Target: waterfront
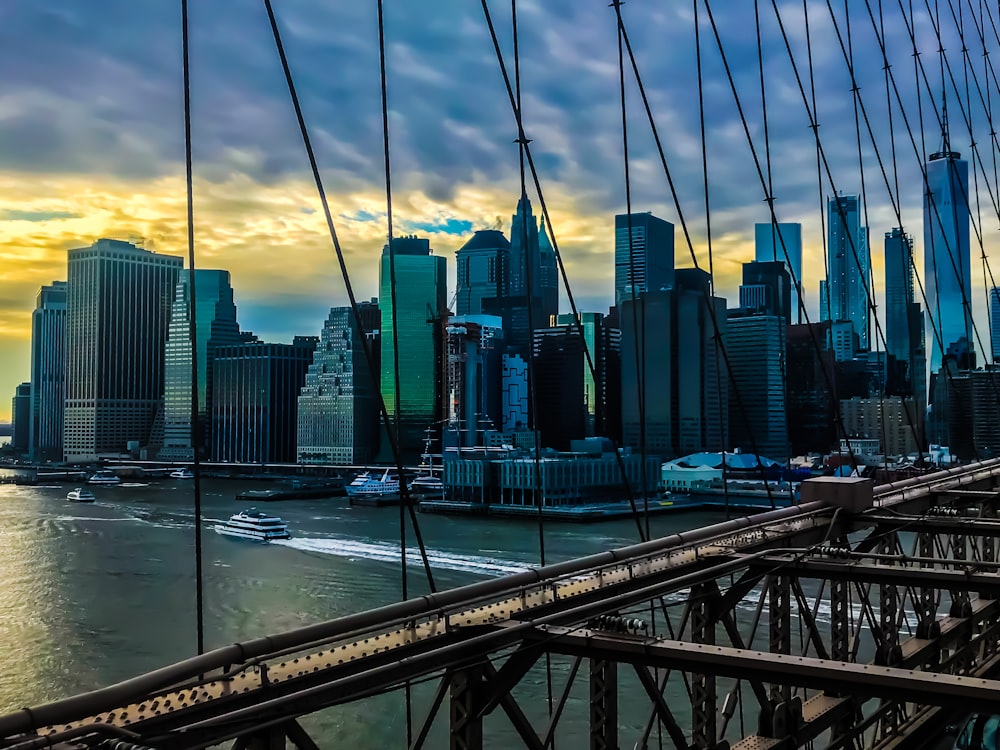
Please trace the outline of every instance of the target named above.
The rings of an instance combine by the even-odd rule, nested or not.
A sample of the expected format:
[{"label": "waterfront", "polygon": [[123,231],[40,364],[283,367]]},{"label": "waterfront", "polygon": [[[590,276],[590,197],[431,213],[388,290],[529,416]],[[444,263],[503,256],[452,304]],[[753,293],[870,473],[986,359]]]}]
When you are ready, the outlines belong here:
[{"label": "waterfront", "polygon": [[[99,687],[189,656],[195,651],[193,483],[170,480],[132,486],[94,488],[98,502],[84,506],[64,499],[69,487],[0,486],[0,568],[5,582],[0,590],[0,650],[5,679],[0,680],[0,713]],[[263,545],[217,536],[206,523],[204,538],[206,643],[210,648],[394,602],[400,598],[398,508],[351,508],[345,498],[269,503],[265,509],[285,518],[294,537],[286,543]],[[419,518],[439,589],[521,571],[538,562],[538,527],[533,521],[423,515]],[[323,746],[348,742],[356,749],[405,746],[403,702],[398,694],[324,712],[305,721]],[[547,561],[552,562],[638,541],[635,522],[623,520],[596,524],[547,524],[545,534]],[[234,500],[237,491],[273,486],[263,482],[204,481],[204,518],[222,521],[244,506]],[[664,534],[721,520],[721,514],[685,513],[650,519],[654,534]],[[519,700],[529,715],[544,716],[544,669],[520,686]],[[586,732],[586,707],[583,702],[568,709],[567,740]],[[622,707],[623,735],[646,720],[646,707]],[[428,591],[415,552],[411,552],[410,596]],[[503,716],[491,716],[487,724],[501,747],[513,731]],[[414,709],[418,721],[432,684],[414,690]],[[566,665],[556,662],[554,680],[558,691]],[[579,701],[586,700],[586,681],[578,677]]]}]

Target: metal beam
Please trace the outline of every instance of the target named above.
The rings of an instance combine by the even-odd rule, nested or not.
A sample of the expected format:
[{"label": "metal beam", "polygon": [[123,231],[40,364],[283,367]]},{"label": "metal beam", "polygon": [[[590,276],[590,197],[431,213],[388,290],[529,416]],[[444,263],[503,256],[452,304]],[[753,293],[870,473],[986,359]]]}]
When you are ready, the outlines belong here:
[{"label": "metal beam", "polygon": [[617,677],[617,664],[606,658],[591,656],[590,662],[590,750],[618,750]]},{"label": "metal beam", "polygon": [[571,655],[588,654],[593,658],[689,671],[711,671],[718,675],[738,678],[765,671],[772,682],[814,689],[844,692],[868,698],[887,698],[899,701],[995,713],[1000,713],[1000,681],[989,680],[865,664],[842,663],[813,658],[695,644],[688,642],[635,638],[617,638],[587,630],[542,626],[539,636],[549,639],[550,650]]},{"label": "metal beam", "polygon": [[638,664],[633,664],[634,669],[645,691],[652,702],[659,719],[665,726],[677,750],[688,750],[687,739],[666,702],[656,680],[644,665]]}]

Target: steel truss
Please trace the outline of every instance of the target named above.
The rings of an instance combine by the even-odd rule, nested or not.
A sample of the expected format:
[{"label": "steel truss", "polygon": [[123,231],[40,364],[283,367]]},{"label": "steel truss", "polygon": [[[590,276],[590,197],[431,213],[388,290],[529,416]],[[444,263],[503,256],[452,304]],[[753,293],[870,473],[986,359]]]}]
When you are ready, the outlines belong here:
[{"label": "steel truss", "polygon": [[[505,741],[540,750],[552,747],[573,727],[586,726],[590,748],[649,747],[660,742],[676,748],[867,747],[916,747],[945,724],[970,711],[1000,713],[1000,565],[996,549],[999,460],[881,487],[851,484],[854,501],[844,504],[841,485],[828,484],[815,501],[392,606],[225,649],[90,694],[0,717],[0,748],[83,747],[201,748],[232,741],[234,748],[317,747],[297,718],[400,688],[413,680],[433,680],[416,702],[410,749],[441,745],[470,750],[492,745],[484,721],[497,712],[504,716]],[[526,681],[537,681],[546,654],[554,666],[553,700],[543,716],[523,692]],[[638,706],[645,711],[646,722],[623,719]],[[589,704],[589,716],[574,709],[581,697]]]}]

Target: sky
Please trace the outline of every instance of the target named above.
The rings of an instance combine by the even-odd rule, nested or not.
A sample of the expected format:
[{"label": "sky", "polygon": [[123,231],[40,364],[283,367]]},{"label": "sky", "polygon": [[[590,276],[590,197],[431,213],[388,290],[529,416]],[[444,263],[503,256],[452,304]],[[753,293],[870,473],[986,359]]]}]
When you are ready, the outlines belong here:
[{"label": "sky", "polygon": [[[186,256],[183,114],[179,1],[169,0],[6,0],[0,11],[0,395],[29,377],[30,316],[38,286],[66,276],[66,251],[104,237],[143,238],[146,248]],[[817,149],[794,70],[811,94],[805,17],[801,0],[777,3],[797,69],[793,70],[771,1],[760,0],[761,40],[767,119],[766,140],[753,3],[747,0],[709,2],[756,151],[770,182],[778,221],[802,221],[805,252],[803,279],[810,315],[818,318],[818,283],[823,274],[822,195],[865,192],[876,285],[882,287],[881,236],[899,223],[876,156],[881,154],[906,229],[922,253],[921,153],[939,148],[940,59],[932,12],[936,9],[954,83],[946,78],[953,146],[969,159],[971,142],[979,142],[978,194],[986,255],[997,242],[995,139],[974,80],[991,101],[1000,95],[977,32],[980,0],[916,0],[912,22],[928,81],[916,80],[911,44],[898,2],[884,1],[886,50],[895,81],[888,99],[883,61],[865,2],[836,3],[837,28],[825,2],[807,2],[818,132],[833,179],[817,169]],[[318,334],[329,307],[347,300],[262,3],[256,0],[199,0],[191,5],[191,62],[196,264],[231,270],[241,324],[266,340],[289,341],[296,334]],[[394,233],[427,236],[435,252],[450,257],[476,229],[508,227],[520,190],[515,124],[480,2],[401,3],[385,0]],[[699,4],[707,149],[701,149],[693,3],[631,0],[621,9],[681,205],[675,207],[631,70],[625,75],[631,206],[677,223],[676,266],[709,265],[702,153],[706,155],[714,271],[718,293],[735,301],[741,263],[752,258],[753,224],[770,220],[763,189],[702,0]],[[615,13],[604,0],[519,0],[518,18],[524,122],[557,241],[580,309],[606,311],[613,295],[613,216],[626,208]],[[354,288],[362,300],[376,294],[379,255],[387,233],[375,1],[273,0]],[[861,118],[860,160],[850,76],[836,31],[846,34],[850,12],[850,51],[874,142]],[[980,245],[973,230],[973,303],[988,348]],[[489,3],[509,65],[512,45],[510,4]],[[987,48],[998,53],[996,32],[988,16],[983,19]],[[966,67],[956,29],[962,24],[970,51]],[[0,398],[0,421],[9,418],[9,398]],[[881,3],[871,0],[876,24]]]}]

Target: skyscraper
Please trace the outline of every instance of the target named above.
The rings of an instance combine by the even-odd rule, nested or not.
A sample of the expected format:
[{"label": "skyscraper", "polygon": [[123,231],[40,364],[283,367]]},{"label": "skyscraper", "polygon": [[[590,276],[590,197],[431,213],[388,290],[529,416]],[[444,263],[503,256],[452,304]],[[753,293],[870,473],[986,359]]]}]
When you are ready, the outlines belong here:
[{"label": "skyscraper", "polygon": [[610,329],[603,313],[581,312],[579,327],[572,313],[558,315],[556,321],[558,325],[569,329],[579,336],[580,330],[595,371],[592,375],[587,360],[581,351],[583,366],[584,396],[586,410],[587,436],[612,436],[618,430],[609,430],[608,418],[611,411],[617,415],[618,410],[609,402],[610,390],[618,386],[616,382],[620,372],[611,377],[611,368],[620,368],[617,351],[611,350],[620,346],[620,333],[616,330]]},{"label": "skyscraper", "polygon": [[990,325],[991,347],[991,357],[993,362],[1000,362],[1000,287],[992,287],[990,294]]},{"label": "skyscraper", "polygon": [[504,332],[502,318],[487,315],[450,316],[444,330],[447,355],[446,414],[449,433],[448,445],[474,446],[482,444],[483,429],[499,430],[503,423],[501,365]]},{"label": "skyscraper", "polygon": [[41,287],[36,298],[36,307],[32,314],[31,363],[31,406],[29,452],[33,460],[61,460],[63,453],[63,421],[65,386],[66,281],[55,281],[50,285]]},{"label": "skyscraper", "polygon": [[801,322],[800,300],[802,296],[802,231],[800,223],[756,223],[755,228],[755,261],[760,262],[779,261],[786,264],[790,279],[791,289],[790,307],[791,315],[789,322]]},{"label": "skyscraper", "polygon": [[548,236],[545,225],[544,217],[540,221],[539,237],[540,277],[540,294],[542,301],[543,314],[547,325],[552,315],[558,315],[559,305],[559,277],[558,266],[554,248]]},{"label": "skyscraper", "polygon": [[[620,309],[624,301],[647,291],[657,291],[671,287],[674,280],[674,225],[647,212],[630,214],[615,215],[615,304]],[[631,244],[628,238],[631,226]]]},{"label": "skyscraper", "polygon": [[[378,301],[374,299],[369,302],[358,302],[358,310],[362,328],[360,332],[351,307],[332,307],[322,330],[321,337],[298,398],[297,427],[297,461],[301,463],[340,464],[353,465],[366,463],[374,459],[378,450],[380,417],[379,395],[380,319]],[[365,338],[369,343],[374,373],[369,369],[364,350]]]},{"label": "skyscraper", "polygon": [[917,414],[922,414],[926,399],[925,387],[926,375],[926,361],[923,325],[923,315],[920,304],[914,301],[913,268],[913,240],[899,228],[885,234],[885,321],[886,353],[894,359],[889,362],[887,392],[892,395],[913,396],[918,404]]},{"label": "skyscraper", "polygon": [[791,280],[785,263],[776,261],[754,261],[742,265],[743,282],[739,289],[740,307],[756,313],[778,316],[785,320],[786,325],[791,322],[794,310],[791,306]]},{"label": "skyscraper", "polygon": [[92,461],[103,453],[121,453],[132,447],[145,445],[149,440],[154,421],[162,402],[164,383],[164,354],[171,303],[182,263],[181,258],[154,253],[120,240],[100,239],[90,247],[70,250],[68,260],[66,358],[66,395],[64,425],[64,454],[67,461]]},{"label": "skyscraper", "polygon": [[[158,455],[158,459],[167,461],[190,460],[194,457],[191,418],[192,394],[192,351],[191,330],[192,298],[190,284],[190,271],[182,271],[175,289],[165,350],[164,423],[163,446]],[[210,430],[212,368],[215,348],[240,343],[241,339],[229,271],[195,269],[195,309],[197,316],[195,331],[197,347],[199,444],[203,454],[207,454],[212,444]]]},{"label": "skyscraper", "polygon": [[[960,158],[960,153],[951,150],[945,104],[943,119],[941,150],[931,155],[926,166],[927,189],[924,196],[924,233],[925,283],[929,316],[940,337],[932,335],[931,371],[935,372],[940,368],[944,354],[951,350],[958,358],[961,366],[966,366],[962,357],[972,352],[971,289],[971,252],[969,238],[968,163]],[[942,344],[947,352],[941,351]]]},{"label": "skyscraper", "polygon": [[[396,317],[400,400],[397,404],[391,285],[389,245],[383,249],[380,269],[381,355],[381,389],[390,420],[393,424],[398,413],[400,426],[399,443],[401,456],[412,460],[421,454],[427,427],[438,429],[444,417],[442,385],[444,378],[441,329],[447,313],[447,285],[446,258],[432,255],[428,240],[411,236],[392,239],[396,281]],[[379,456],[385,460],[391,460],[390,445],[383,445]]]},{"label": "skyscraper", "polygon": [[820,284],[821,320],[850,321],[858,337],[860,349],[869,348],[869,333],[870,321],[868,300],[871,287],[871,266],[868,242],[868,228],[860,225],[859,195],[840,195],[828,199],[828,258],[827,279]]},{"label": "skyscraper", "polygon": [[26,382],[18,385],[15,390],[15,394],[12,400],[12,428],[11,447],[20,454],[29,452],[30,438],[31,404],[31,382]]},{"label": "skyscraper", "polygon": [[780,316],[764,314],[730,317],[727,321],[727,348],[733,391],[729,400],[729,420],[730,440],[733,446],[748,452],[755,448],[759,454],[777,460],[788,458],[788,438],[785,375],[786,320]]},{"label": "skyscraper", "polygon": [[216,347],[213,366],[212,397],[212,456],[214,461],[252,463],[286,463],[295,461],[297,429],[297,399],[318,342],[317,337],[295,337],[292,344],[275,344],[256,341]]},{"label": "skyscraper", "polygon": [[507,296],[509,288],[510,244],[501,232],[496,230],[478,230],[456,253],[457,274],[456,307],[456,315],[477,315],[483,312],[482,299],[487,298],[501,298]]},{"label": "skyscraper", "polygon": [[533,354],[536,385],[534,392],[539,404],[537,428],[541,434],[542,445],[560,450],[569,450],[571,441],[587,437],[587,407],[585,390],[586,366],[583,340],[576,329],[565,326],[556,326],[534,330],[534,349]]}]

